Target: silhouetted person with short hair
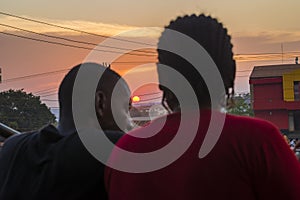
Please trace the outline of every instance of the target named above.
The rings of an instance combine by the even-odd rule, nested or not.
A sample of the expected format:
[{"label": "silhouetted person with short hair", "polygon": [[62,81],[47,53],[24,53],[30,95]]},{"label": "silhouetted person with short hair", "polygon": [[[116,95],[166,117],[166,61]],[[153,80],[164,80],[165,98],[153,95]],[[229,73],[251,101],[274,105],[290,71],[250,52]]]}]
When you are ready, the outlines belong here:
[{"label": "silhouetted person with short hair", "polygon": [[[107,199],[107,195],[104,188],[104,182],[103,175],[104,165],[93,157],[86,149],[80,139],[75,127],[72,112],[72,96],[74,83],[77,73],[81,67],[98,67],[103,73],[96,90],[95,101],[95,109],[99,123],[105,134],[114,144],[123,134],[119,127],[113,119],[112,115],[111,106],[117,106],[120,119],[124,119],[124,127],[128,120],[127,112],[128,101],[130,97],[130,91],[126,82],[116,73],[110,69],[95,63],[84,63],[71,69],[60,84],[59,93],[60,115],[58,129],[52,125],[48,125],[35,132],[26,133],[10,138],[6,141],[0,154],[0,200],[75,200],[98,199]],[[112,92],[115,85],[119,80],[122,86],[117,95],[117,99],[112,100]],[[99,131],[99,134],[104,133]]]},{"label": "silhouetted person with short hair", "polygon": [[[135,171],[126,172],[106,167],[105,178],[106,186],[110,200],[152,200],[173,199],[171,200],[214,199],[241,200],[276,199],[299,200],[300,176],[300,165],[279,131],[274,125],[266,121],[253,118],[229,115],[221,112],[216,108],[212,108],[212,102],[224,102],[223,99],[229,99],[234,95],[235,63],[233,56],[231,39],[223,25],[213,18],[203,15],[192,15],[177,18],[168,25],[159,39],[158,48],[158,59],[160,64],[166,65],[180,73],[189,83],[195,93],[198,102],[197,106],[193,104],[185,105],[187,109],[184,114],[182,105],[171,89],[161,84],[160,88],[163,92],[163,103],[172,113],[165,118],[156,119],[146,127],[134,130],[119,140],[117,146],[131,152],[144,153],[150,153],[160,150],[167,145],[171,144],[179,133],[188,135],[192,134],[191,127],[197,124],[196,135],[189,147],[183,154],[168,165],[152,169],[145,172]],[[173,49],[177,48],[175,52],[188,48],[192,51],[191,46],[175,38],[168,39],[171,33],[166,30],[168,29],[180,32],[188,36],[200,44],[208,53],[216,65],[223,80],[224,94],[219,94],[220,99],[211,99],[209,89],[203,78],[189,61],[177,54],[161,49],[162,41],[171,41]],[[178,79],[158,66],[159,83],[168,83],[179,87],[178,94],[185,94],[185,90],[181,86]],[[210,144],[213,140],[213,136],[219,133],[215,128],[222,125],[221,134],[214,146],[205,156],[199,158],[199,153],[203,146]],[[126,165],[127,161],[119,150],[114,148],[110,159],[112,167],[114,163],[118,166]],[[187,143],[185,136],[183,140],[177,141],[177,145],[166,154],[171,157],[183,146]],[[147,135],[156,128],[164,124],[154,136],[145,138],[131,137]],[[134,163],[129,163],[135,169],[143,165],[143,161],[138,160]],[[218,120],[210,121],[213,114],[219,119],[225,118],[224,127]],[[161,157],[161,152],[157,157],[157,163],[164,163],[168,157]],[[212,132],[208,141],[205,141],[209,127]],[[185,128],[179,131],[182,122]],[[197,52],[190,52],[196,58]],[[200,113],[200,119],[196,117],[196,113]],[[191,98],[183,95],[183,98]]]}]

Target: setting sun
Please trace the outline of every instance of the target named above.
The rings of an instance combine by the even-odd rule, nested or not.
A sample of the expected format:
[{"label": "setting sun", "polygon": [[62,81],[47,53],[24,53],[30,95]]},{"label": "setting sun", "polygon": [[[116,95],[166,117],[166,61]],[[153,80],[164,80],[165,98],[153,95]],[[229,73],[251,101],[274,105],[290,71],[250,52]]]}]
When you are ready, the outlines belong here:
[{"label": "setting sun", "polygon": [[133,96],[132,99],[133,102],[139,102],[140,101],[140,97],[138,96]]}]

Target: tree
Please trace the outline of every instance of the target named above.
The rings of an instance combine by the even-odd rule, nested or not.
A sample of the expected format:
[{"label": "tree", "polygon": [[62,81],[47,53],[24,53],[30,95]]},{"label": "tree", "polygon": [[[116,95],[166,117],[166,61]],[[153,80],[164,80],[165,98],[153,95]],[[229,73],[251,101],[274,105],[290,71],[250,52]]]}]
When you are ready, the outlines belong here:
[{"label": "tree", "polygon": [[40,97],[35,96],[31,93],[27,93],[22,90],[13,90],[11,89],[7,91],[0,92],[0,121],[8,126],[21,132],[31,131],[38,129],[44,125],[50,123],[54,123],[56,118],[54,114],[52,114],[50,110],[46,105],[41,102]]},{"label": "tree", "polygon": [[253,110],[251,107],[251,95],[248,93],[242,93],[244,94],[239,94],[235,96],[234,97],[233,99],[234,105],[226,111],[228,111],[228,113],[236,115],[250,116],[254,116]]}]

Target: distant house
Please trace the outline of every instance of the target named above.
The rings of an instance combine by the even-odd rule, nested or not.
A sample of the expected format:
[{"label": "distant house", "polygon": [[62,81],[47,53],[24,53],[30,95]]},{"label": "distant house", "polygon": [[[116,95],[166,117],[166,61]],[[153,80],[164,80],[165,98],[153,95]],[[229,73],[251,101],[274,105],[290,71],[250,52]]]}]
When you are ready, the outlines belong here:
[{"label": "distant house", "polygon": [[259,66],[254,67],[249,80],[252,99],[252,104],[255,117],[261,118],[272,122],[285,134],[290,138],[300,138],[300,64],[290,64],[288,65],[281,65]]}]

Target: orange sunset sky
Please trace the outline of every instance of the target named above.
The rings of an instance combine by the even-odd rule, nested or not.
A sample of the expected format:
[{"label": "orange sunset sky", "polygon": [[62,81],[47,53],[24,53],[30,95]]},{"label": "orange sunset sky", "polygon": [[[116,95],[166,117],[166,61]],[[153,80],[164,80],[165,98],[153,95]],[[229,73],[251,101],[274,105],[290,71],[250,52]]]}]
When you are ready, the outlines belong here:
[{"label": "orange sunset sky", "polygon": [[[178,16],[189,14],[196,14],[205,13],[217,18],[225,25],[231,34],[237,66],[236,89],[237,93],[248,92],[249,88],[248,82],[251,71],[254,66],[287,63],[294,63],[295,57],[300,55],[300,0],[254,0],[250,1],[236,0],[150,0],[112,0],[108,1],[98,0],[83,1],[77,0],[53,1],[29,0],[25,1],[7,0],[1,0],[0,17],[0,66],[2,70],[2,82],[0,86],[1,91],[9,89],[21,89],[41,96],[42,101],[53,108],[58,106],[56,91],[60,82],[67,70],[79,63],[87,60],[93,48],[98,48],[96,62],[112,62],[112,68],[122,74],[135,67],[140,66],[126,77],[133,89],[136,79],[143,79],[150,82],[157,79],[155,69],[156,56],[154,49],[162,27]],[[152,44],[152,48],[148,48],[143,50],[151,53],[139,52],[131,52],[136,55],[120,56],[116,59],[116,52],[122,52],[122,48],[133,49],[136,45],[124,41],[114,40],[107,42],[107,38],[83,33],[26,20],[24,18],[36,20],[69,28],[109,37],[122,34],[122,39],[132,41],[141,41],[148,44]],[[158,91],[149,86],[147,90],[136,91],[136,94],[154,93]],[[150,31],[143,31],[138,28],[153,27]],[[102,46],[95,47],[100,43],[107,44],[112,47]],[[148,98],[156,98],[159,93],[154,96]],[[137,29],[141,31],[132,32]]]}]

